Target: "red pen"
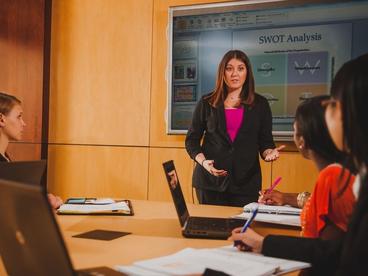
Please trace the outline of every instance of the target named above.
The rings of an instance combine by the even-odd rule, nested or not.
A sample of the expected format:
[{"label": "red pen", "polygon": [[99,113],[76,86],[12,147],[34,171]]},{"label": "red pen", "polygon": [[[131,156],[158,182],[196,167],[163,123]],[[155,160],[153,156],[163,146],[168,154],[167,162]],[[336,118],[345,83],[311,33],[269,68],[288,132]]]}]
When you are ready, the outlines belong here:
[{"label": "red pen", "polygon": [[268,193],[272,192],[275,187],[279,184],[282,178],[279,176],[279,178],[278,176],[270,187],[271,188],[267,189],[266,193]]}]

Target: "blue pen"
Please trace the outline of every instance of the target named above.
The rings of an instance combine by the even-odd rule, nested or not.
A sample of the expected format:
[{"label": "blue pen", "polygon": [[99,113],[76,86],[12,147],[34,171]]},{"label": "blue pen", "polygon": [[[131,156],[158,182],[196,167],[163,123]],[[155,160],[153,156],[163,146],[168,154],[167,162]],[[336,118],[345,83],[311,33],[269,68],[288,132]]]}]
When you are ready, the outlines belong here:
[{"label": "blue pen", "polygon": [[[252,211],[252,213],[249,219],[246,221],[241,230],[241,233],[244,233],[250,225],[256,216],[258,212],[258,204]],[[246,246],[241,240],[238,240],[234,241],[234,246],[244,245]]]}]

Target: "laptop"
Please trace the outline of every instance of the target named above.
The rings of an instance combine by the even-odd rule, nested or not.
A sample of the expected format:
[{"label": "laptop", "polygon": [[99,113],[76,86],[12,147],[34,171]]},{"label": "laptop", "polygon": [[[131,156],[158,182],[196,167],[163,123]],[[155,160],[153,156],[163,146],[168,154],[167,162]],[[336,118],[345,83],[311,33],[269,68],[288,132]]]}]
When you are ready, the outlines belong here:
[{"label": "laptop", "polygon": [[173,160],[163,163],[163,166],[169,187],[182,229],[182,233],[184,237],[195,238],[223,239],[227,239],[231,234],[231,232],[234,228],[243,226],[245,222],[243,219],[227,218],[194,217],[190,216],[186,204],[175,167]]},{"label": "laptop", "polygon": [[24,183],[27,183],[35,185],[41,185],[42,178],[45,174],[46,164],[47,164],[46,160],[39,160],[35,161],[26,161],[4,162],[0,162],[0,178],[3,179]]},{"label": "laptop", "polygon": [[32,185],[0,179],[0,231],[1,235],[0,244],[0,254],[8,274],[18,276],[18,275],[57,276],[82,275],[126,275],[106,267],[93,268],[79,271],[73,270],[72,264],[66,248],[60,231],[54,216],[53,211],[48,202],[47,197],[40,185]]}]

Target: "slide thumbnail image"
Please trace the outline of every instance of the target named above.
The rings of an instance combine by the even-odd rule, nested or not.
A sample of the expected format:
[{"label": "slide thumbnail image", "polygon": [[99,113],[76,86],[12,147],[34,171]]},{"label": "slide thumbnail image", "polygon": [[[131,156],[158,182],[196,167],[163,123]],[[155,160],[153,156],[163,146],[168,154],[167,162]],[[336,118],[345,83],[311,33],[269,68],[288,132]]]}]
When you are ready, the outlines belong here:
[{"label": "slide thumbnail image", "polygon": [[284,84],[286,81],[286,60],[287,54],[273,54],[271,55],[261,55],[251,56],[250,59],[252,65],[253,71],[255,78],[256,85],[266,85],[273,84],[271,85]]},{"label": "slide thumbnail image", "polygon": [[294,116],[295,114],[296,109],[299,104],[306,99],[311,97],[324,94],[328,94],[328,91],[329,87],[325,84],[321,84],[319,85],[289,85],[287,88],[287,107],[286,114],[290,116]]},{"label": "slide thumbnail image", "polygon": [[282,116],[285,114],[287,102],[286,104],[286,90],[284,85],[276,86],[277,85],[273,86],[258,86],[256,87],[256,91],[267,99],[270,105],[273,117],[274,116]]},{"label": "slide thumbnail image", "polygon": [[310,84],[323,83],[328,83],[328,52],[303,52],[305,53],[288,54],[288,84],[305,84],[312,83]]}]

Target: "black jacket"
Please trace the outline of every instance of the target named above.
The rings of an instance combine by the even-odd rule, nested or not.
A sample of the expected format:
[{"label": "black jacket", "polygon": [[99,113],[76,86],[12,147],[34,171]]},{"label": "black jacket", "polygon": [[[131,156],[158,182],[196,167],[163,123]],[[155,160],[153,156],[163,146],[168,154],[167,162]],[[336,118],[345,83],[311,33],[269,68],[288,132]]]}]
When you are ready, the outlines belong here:
[{"label": "black jacket", "polygon": [[361,188],[358,200],[349,226],[344,238],[340,240],[331,241],[283,236],[268,236],[264,239],[262,253],[267,256],[277,257],[309,262],[312,264],[311,275],[337,275],[341,276],[346,275],[350,276],[363,275],[368,275],[367,267],[368,257],[368,180],[361,183]]},{"label": "black jacket", "polygon": [[[193,177],[193,186],[198,188],[217,191],[229,191],[234,193],[258,196],[258,192],[261,188],[261,173],[258,154],[269,148],[275,148],[272,135],[272,114],[268,103],[266,99],[260,95],[256,94],[253,106],[244,105],[244,114],[242,124],[233,143],[227,132],[224,105],[219,106],[215,109],[203,96],[197,105],[194,112],[192,122],[187,134],[185,143],[187,152],[193,160],[197,154],[202,152],[207,159],[214,160],[216,168],[227,170],[229,174],[225,177],[216,177],[211,175],[201,166],[197,164],[194,170]],[[204,136],[202,146],[200,143],[203,136]]]}]

